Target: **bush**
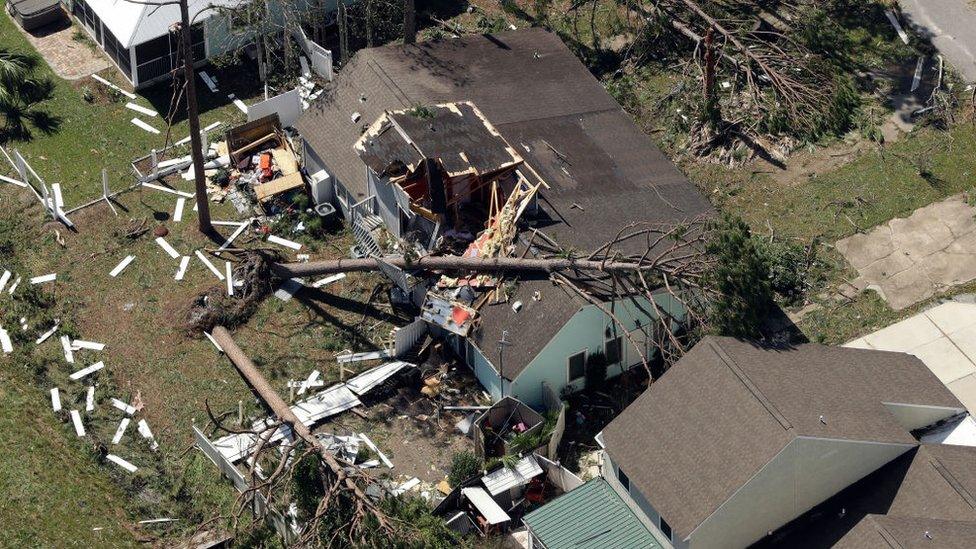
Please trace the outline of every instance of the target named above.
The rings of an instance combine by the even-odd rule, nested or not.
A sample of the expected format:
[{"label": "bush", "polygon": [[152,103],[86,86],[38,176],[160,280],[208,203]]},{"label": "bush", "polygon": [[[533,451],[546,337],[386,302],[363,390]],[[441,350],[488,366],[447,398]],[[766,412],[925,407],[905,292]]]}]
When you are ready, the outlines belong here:
[{"label": "bush", "polygon": [[809,285],[807,278],[813,258],[813,251],[808,252],[804,246],[794,243],[756,238],[755,247],[760,258],[769,274],[770,288],[788,304],[794,304],[801,300],[805,294]]},{"label": "bush", "polygon": [[714,229],[714,234],[707,244],[707,252],[716,259],[716,264],[707,281],[709,287],[717,293],[710,310],[710,323],[713,331],[720,335],[736,337],[758,337],[763,320],[773,302],[769,271],[757,248],[748,225],[739,218],[726,214]]},{"label": "bush", "polygon": [[458,486],[466,480],[474,476],[480,472],[482,463],[472,452],[463,451],[453,454],[450,473],[448,477],[448,482],[452,488]]}]

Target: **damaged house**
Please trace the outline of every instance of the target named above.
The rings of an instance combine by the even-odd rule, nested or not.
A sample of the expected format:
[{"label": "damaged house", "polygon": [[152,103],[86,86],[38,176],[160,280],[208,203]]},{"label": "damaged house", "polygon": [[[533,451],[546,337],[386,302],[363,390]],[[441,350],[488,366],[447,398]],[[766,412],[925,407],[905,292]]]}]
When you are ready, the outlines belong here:
[{"label": "damaged house", "polygon": [[[711,213],[709,203],[645,135],[557,36],[540,28],[408,45],[392,45],[359,51],[340,72],[325,95],[295,123],[302,139],[302,154],[316,200],[334,202],[357,237],[359,255],[446,253],[479,257],[535,253],[534,230],[568,250],[597,250],[629,222],[683,223]],[[448,281],[451,288],[498,285],[492,299],[453,301],[439,293],[446,277],[428,293],[421,316],[445,328],[444,335],[496,402],[508,395],[541,409],[546,388],[559,395],[583,387],[589,356],[604,354],[609,378],[642,363],[641,354],[654,357],[657,316],[645,297],[595,293],[604,307],[612,310],[619,323],[575,292],[540,275],[500,281],[476,277]],[[680,319],[681,309],[664,297],[656,309]]]}]

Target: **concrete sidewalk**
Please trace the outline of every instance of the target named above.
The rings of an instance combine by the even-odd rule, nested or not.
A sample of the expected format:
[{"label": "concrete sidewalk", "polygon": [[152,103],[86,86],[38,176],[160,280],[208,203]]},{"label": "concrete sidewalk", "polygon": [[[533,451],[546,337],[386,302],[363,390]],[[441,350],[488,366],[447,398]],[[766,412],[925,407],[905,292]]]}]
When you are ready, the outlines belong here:
[{"label": "concrete sidewalk", "polygon": [[928,37],[966,82],[976,82],[976,8],[966,0],[899,0],[904,19],[903,24],[914,29],[917,33]]}]

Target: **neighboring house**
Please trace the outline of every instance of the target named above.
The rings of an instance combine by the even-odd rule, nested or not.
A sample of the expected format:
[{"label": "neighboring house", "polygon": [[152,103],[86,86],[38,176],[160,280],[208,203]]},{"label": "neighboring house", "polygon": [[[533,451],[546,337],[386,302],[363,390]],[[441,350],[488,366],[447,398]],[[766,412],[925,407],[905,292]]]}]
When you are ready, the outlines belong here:
[{"label": "neighboring house", "polygon": [[[65,0],[68,9],[99,47],[103,50],[134,88],[140,88],[168,79],[172,70],[179,67],[182,59],[178,54],[180,47],[179,36],[169,32],[180,20],[180,9],[178,4],[155,6],[148,2],[135,3],[124,0]],[[198,66],[212,58],[237,49],[251,42],[261,33],[283,28],[284,8],[294,9],[307,1],[296,2],[281,0],[267,3],[267,15],[256,22],[241,9],[236,14],[227,10],[246,5],[249,0],[188,0],[193,56]],[[324,10],[335,9],[335,0],[325,2]],[[308,10],[320,4],[313,0],[307,0]]]},{"label": "neighboring house", "polygon": [[[325,172],[331,187],[326,197],[334,201],[359,237],[368,231],[357,221],[378,218],[388,231],[402,237],[419,226],[431,230],[431,218],[444,221],[438,230],[453,229],[458,216],[448,209],[419,216],[419,209],[430,196],[407,196],[401,191],[411,177],[429,172],[419,164],[424,157],[439,160],[453,174],[478,172],[471,180],[482,199],[494,181],[505,191],[514,185],[546,183],[522,220],[568,248],[595,251],[629,222],[682,223],[713,212],[707,201],[637,126],[556,35],[537,28],[496,34],[360,50],[336,77],[330,90],[295,124],[304,141],[304,158],[308,173]],[[620,327],[598,307],[544,277],[522,277],[505,303],[482,305],[477,326],[468,337],[449,336],[451,343],[496,401],[509,394],[537,408],[543,407],[544,384],[557,393],[582,387],[587,356],[599,350],[609,356],[611,377],[642,362]],[[652,328],[658,320],[646,298],[599,296],[651,359],[655,355]],[[677,318],[682,312],[670,299],[661,299],[658,307]],[[519,236],[517,254],[526,250],[530,233]],[[382,156],[368,146],[379,142]],[[403,147],[413,142],[417,151]],[[404,164],[391,166],[396,157]]]},{"label": "neighboring house", "polygon": [[[806,532],[810,537],[843,526],[832,537],[861,536],[868,526],[849,531],[859,519],[904,523],[901,518],[868,518],[869,514],[957,521],[963,515],[975,518],[976,486],[976,449],[923,444],[914,435],[936,424],[957,420],[966,409],[918,359],[906,354],[806,344],[790,347],[768,347],[729,338],[705,337],[597,436],[605,451],[604,476],[660,539],[680,548],[744,547],[757,542],[774,543],[810,521],[828,521],[833,528],[813,527]],[[904,492],[906,498],[917,498],[911,511],[895,505],[862,506],[857,517],[853,506],[840,503],[840,522],[820,507],[833,501],[864,478],[864,490]],[[914,477],[903,475],[907,464],[934,457],[947,466],[920,467],[926,486],[915,485]],[[935,500],[937,495],[949,497],[957,489],[959,515]],[[823,537],[810,540],[809,546],[830,546]],[[867,480],[875,472],[883,478]],[[931,495],[931,509],[923,503]]]}]

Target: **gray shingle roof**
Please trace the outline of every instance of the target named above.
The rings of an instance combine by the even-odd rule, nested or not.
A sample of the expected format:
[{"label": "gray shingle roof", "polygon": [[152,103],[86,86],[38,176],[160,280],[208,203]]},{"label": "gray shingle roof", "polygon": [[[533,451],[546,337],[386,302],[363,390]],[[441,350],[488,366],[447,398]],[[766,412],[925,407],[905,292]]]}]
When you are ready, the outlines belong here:
[{"label": "gray shingle roof", "polygon": [[707,337],[680,360],[602,432],[609,455],[681,537],[685,537],[795,437],[800,435],[840,439],[915,444],[915,440],[882,403],[893,402],[962,408],[961,404],[917,358],[907,354],[860,350],[809,344],[777,349],[728,338]]},{"label": "gray shingle roof", "polygon": [[598,549],[621,548],[661,549],[660,544],[603,478],[595,478],[524,516],[523,521],[547,549]]},{"label": "gray shingle roof", "polygon": [[[543,191],[540,205],[545,214],[536,226],[564,246],[584,250],[602,245],[627,223],[638,221],[667,224],[689,220],[713,212],[707,201],[637,126],[556,35],[537,28],[504,33],[361,50],[337,76],[332,91],[302,116],[295,126],[334,176],[358,199],[365,198],[366,186],[363,164],[352,148],[366,126],[386,111],[447,102],[472,101],[487,119],[551,188]],[[495,366],[499,365],[498,342],[504,329],[520,335],[504,350],[504,377],[513,380],[584,302],[545,280],[524,279],[513,299],[528,305],[535,290],[543,293],[543,299],[515,315],[507,304],[482,309],[480,328],[473,336],[477,345]],[[358,123],[350,120],[354,112],[361,114]]]}]

